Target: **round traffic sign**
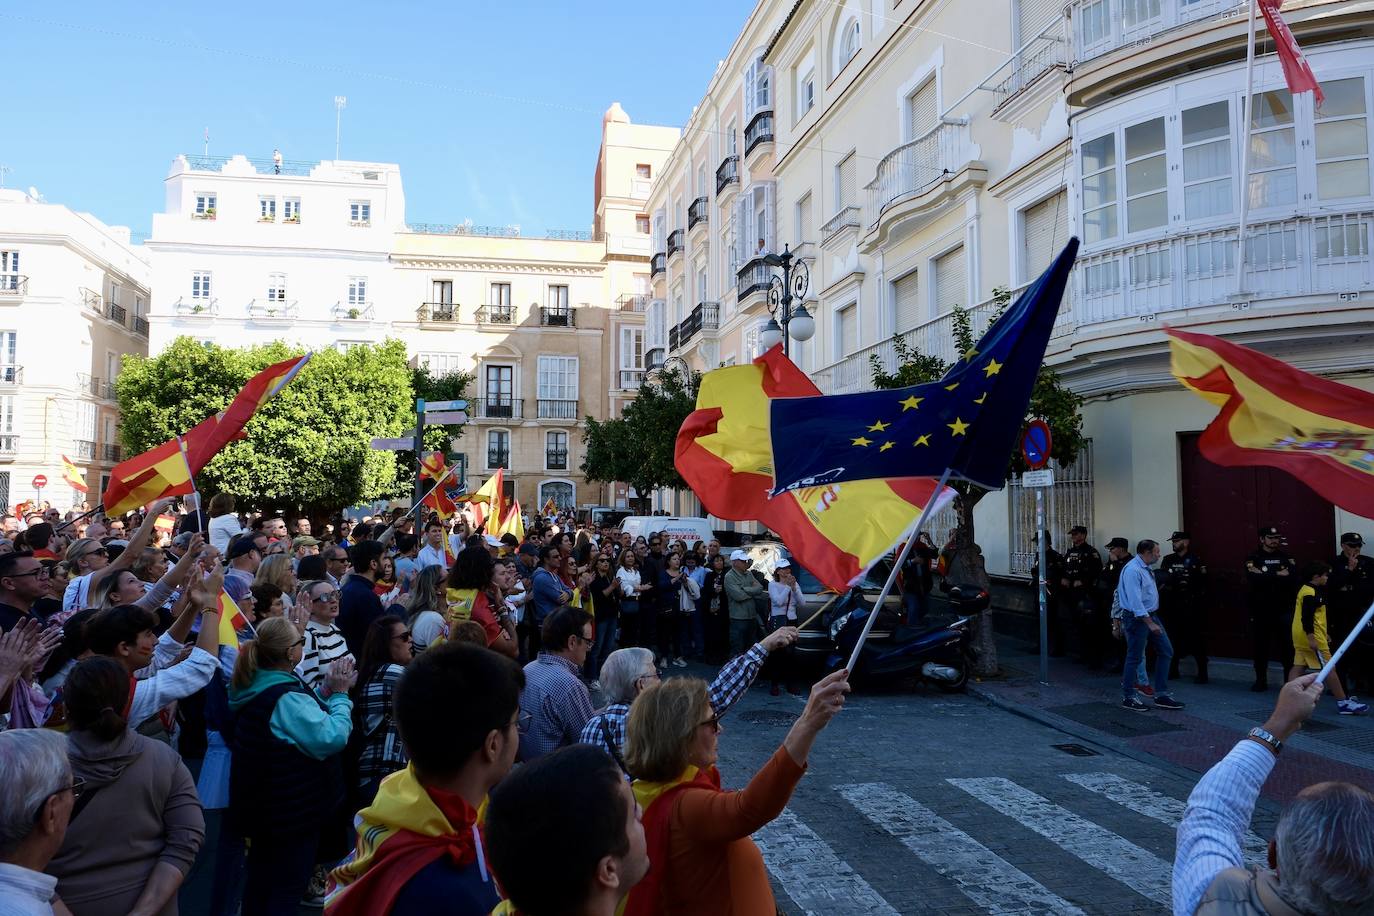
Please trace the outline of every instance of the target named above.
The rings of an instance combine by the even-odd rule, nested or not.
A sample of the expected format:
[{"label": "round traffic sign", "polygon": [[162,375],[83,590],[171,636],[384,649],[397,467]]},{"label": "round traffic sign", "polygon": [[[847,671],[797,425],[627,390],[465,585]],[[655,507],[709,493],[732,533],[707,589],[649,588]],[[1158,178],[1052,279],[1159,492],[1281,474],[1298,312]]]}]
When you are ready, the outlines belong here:
[{"label": "round traffic sign", "polygon": [[42,474],[37,474],[32,481],[33,488],[40,489],[46,486],[48,482],[46,476]]},{"label": "round traffic sign", "polygon": [[1022,455],[1027,465],[1033,469],[1040,469],[1046,467],[1050,459],[1052,444],[1052,438],[1049,426],[1043,419],[1033,419],[1027,426],[1022,438]]}]

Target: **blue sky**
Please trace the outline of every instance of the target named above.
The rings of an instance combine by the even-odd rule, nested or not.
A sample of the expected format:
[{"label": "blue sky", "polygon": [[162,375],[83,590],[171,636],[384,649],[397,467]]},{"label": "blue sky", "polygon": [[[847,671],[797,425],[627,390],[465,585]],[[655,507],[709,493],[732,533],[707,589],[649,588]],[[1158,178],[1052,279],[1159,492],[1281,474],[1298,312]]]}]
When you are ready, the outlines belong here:
[{"label": "blue sky", "polygon": [[602,112],[618,100],[636,123],[682,125],[752,7],[748,0],[695,0],[691,3],[553,2],[290,2],[249,4],[38,2],[0,0],[0,35],[4,35],[4,118],[0,122],[0,163],[9,167],[5,187],[36,187],[46,199],[146,233],[163,202],[163,180],[177,152],[202,152],[204,129],[210,127],[210,154],[269,157],[276,146],[287,159],[323,160],[334,156],[335,95],[344,95],[342,158],[400,163],[411,222],[518,223],[527,231],[591,226],[592,182]]}]

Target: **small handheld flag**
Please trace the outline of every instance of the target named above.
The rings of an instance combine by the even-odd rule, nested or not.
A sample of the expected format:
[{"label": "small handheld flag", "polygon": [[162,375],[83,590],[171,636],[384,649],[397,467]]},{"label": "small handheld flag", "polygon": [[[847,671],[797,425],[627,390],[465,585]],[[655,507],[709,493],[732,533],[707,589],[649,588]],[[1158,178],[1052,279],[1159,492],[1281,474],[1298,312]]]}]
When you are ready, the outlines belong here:
[{"label": "small handheld flag", "polygon": [[84,476],[80,468],[65,455],[60,456],[63,466],[63,478],[73,489],[83,493],[88,492],[88,486],[85,481]]}]

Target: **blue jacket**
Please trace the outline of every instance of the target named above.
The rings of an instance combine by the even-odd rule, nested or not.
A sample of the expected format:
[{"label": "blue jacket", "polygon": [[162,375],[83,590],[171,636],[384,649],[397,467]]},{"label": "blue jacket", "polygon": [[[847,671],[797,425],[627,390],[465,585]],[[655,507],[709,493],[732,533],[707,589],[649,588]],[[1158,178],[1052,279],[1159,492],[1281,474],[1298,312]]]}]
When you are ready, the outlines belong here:
[{"label": "blue jacket", "polygon": [[558,577],[541,566],[534,573],[532,578],[534,613],[534,623],[537,627],[541,626],[546,617],[561,607],[568,606],[568,601],[559,600],[565,593],[571,600],[571,592]]},{"label": "blue jacket", "polygon": [[386,613],[380,598],[375,592],[371,581],[361,575],[349,575],[340,587],[340,611],[336,624],[346,640],[349,650],[355,658],[360,658],[367,630],[371,623]]}]

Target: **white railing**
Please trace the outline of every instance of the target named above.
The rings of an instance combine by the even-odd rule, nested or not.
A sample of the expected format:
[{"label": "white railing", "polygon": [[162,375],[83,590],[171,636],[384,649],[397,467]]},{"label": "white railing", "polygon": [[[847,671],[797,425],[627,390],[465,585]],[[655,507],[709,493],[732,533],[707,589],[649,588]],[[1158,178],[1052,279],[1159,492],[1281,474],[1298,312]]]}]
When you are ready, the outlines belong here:
[{"label": "white railing", "polygon": [[965,119],[950,120],[940,124],[923,136],[900,146],[888,153],[878,165],[875,179],[867,185],[868,199],[867,218],[870,225],[876,225],[884,209],[900,198],[920,192],[969,161],[971,153],[970,129]]},{"label": "white railing", "polygon": [[859,228],[861,221],[861,212],[857,206],[845,206],[823,225],[820,230],[821,244],[826,246],[832,240],[843,230],[847,228]]},{"label": "white railing", "polygon": [[1068,61],[1068,45],[1065,35],[1065,21],[1057,18],[1037,36],[1028,41],[985,80],[981,87],[992,92],[995,98],[994,111],[1053,68],[1066,69]]},{"label": "white railing", "polygon": [[1074,0],[1070,7],[1074,60],[1082,62],[1128,45],[1148,43],[1158,35],[1173,28],[1208,19],[1243,15],[1244,0]]},{"label": "white railing", "polygon": [[1131,245],[1080,257],[1073,278],[1079,326],[1130,318],[1150,321],[1160,314],[1202,306],[1228,304],[1244,311],[1255,301],[1315,294],[1356,294],[1374,291],[1374,264],[1369,257],[1374,240],[1374,210],[1298,217],[1254,224],[1248,231],[1243,293],[1236,297],[1237,227],[1227,227]]}]

